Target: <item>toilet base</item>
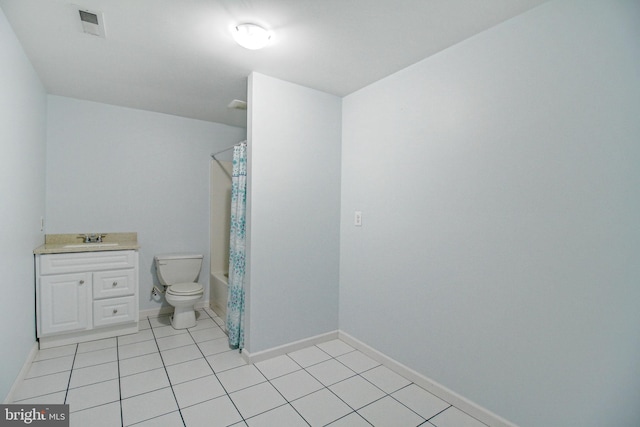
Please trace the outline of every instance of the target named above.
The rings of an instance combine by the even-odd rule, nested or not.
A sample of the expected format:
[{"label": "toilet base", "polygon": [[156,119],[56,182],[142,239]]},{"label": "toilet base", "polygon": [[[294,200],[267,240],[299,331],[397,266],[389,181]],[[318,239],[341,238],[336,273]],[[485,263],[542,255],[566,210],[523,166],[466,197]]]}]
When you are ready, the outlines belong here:
[{"label": "toilet base", "polygon": [[190,307],[175,307],[174,313],[171,317],[171,324],[174,329],[185,329],[193,327],[196,325],[196,320],[194,307],[192,306]]}]

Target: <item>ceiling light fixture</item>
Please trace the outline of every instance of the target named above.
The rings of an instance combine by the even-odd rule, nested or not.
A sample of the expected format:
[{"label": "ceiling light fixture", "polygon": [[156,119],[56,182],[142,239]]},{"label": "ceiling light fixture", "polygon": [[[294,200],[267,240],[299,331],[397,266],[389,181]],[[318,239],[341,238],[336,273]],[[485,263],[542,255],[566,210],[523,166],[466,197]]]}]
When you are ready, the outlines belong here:
[{"label": "ceiling light fixture", "polygon": [[261,49],[267,45],[271,38],[270,32],[256,24],[246,23],[244,24],[239,24],[232,29],[232,33],[235,40],[239,45],[248,49],[253,50]]}]

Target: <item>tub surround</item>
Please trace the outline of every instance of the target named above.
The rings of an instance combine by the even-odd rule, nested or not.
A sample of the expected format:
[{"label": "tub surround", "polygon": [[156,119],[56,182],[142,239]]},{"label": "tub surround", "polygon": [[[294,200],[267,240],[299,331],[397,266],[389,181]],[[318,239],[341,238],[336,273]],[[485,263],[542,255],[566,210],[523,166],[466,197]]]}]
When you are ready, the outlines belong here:
[{"label": "tub surround", "polygon": [[231,188],[232,162],[214,159],[211,162],[210,187],[211,191],[210,216],[210,271],[209,306],[221,317],[225,319],[228,294],[226,272],[228,272],[229,262],[231,209]]},{"label": "tub surround", "polygon": [[226,311],[228,299],[228,273],[219,271],[211,273],[211,293],[210,306],[219,317],[226,318]]},{"label": "tub surround", "polygon": [[137,237],[137,232],[122,232],[120,233],[103,233],[103,238],[101,243],[84,243],[83,237],[85,233],[62,234],[49,234],[45,235],[45,243],[34,250],[34,254],[74,253],[81,252],[111,251],[120,250],[138,250],[139,248]]}]

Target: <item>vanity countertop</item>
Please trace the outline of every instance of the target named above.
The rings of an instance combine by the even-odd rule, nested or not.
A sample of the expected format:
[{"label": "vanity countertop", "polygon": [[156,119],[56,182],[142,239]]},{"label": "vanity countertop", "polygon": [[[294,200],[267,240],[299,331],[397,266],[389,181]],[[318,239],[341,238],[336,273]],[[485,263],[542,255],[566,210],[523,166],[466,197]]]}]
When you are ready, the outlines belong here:
[{"label": "vanity countertop", "polygon": [[123,233],[105,233],[101,243],[83,243],[83,234],[49,234],[45,235],[45,243],[34,250],[34,254],[72,253],[81,252],[111,251],[116,250],[135,250],[139,249],[136,232],[127,232]]}]

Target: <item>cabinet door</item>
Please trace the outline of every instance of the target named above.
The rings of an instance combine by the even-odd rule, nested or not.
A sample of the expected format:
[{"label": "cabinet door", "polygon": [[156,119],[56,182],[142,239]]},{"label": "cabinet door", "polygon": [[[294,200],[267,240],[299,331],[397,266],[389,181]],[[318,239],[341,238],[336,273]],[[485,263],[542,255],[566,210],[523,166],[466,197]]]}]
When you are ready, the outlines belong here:
[{"label": "cabinet door", "polygon": [[39,336],[64,332],[82,330],[89,328],[91,304],[91,273],[75,273],[49,276],[41,276],[40,291],[40,309],[41,315]]}]

